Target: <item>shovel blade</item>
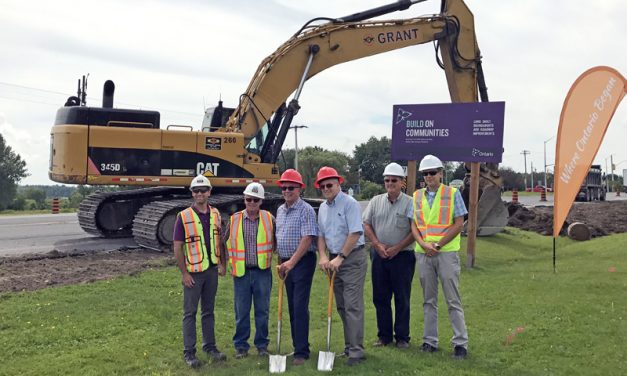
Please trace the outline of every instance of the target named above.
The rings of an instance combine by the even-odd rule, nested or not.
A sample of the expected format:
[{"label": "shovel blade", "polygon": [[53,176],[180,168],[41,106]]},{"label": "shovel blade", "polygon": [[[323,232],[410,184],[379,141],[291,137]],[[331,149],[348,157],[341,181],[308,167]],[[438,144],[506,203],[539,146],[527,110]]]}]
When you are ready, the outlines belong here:
[{"label": "shovel blade", "polygon": [[286,369],[286,356],[280,355],[270,355],[269,358],[269,372],[272,373],[284,373]]},{"label": "shovel blade", "polygon": [[318,370],[321,371],[332,371],[335,357],[335,353],[331,352],[327,352],[321,351],[319,352],[318,365]]}]

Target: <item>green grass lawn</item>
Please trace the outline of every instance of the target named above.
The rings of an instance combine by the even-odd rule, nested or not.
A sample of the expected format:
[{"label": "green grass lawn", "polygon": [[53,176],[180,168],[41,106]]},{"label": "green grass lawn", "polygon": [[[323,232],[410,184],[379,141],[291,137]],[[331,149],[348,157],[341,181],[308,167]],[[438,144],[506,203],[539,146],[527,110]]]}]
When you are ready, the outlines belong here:
[{"label": "green grass lawn", "polygon": [[[470,340],[468,361],[452,361],[449,340],[452,334],[448,323],[446,305],[440,300],[440,338],[442,352],[426,355],[419,351],[422,331],[422,301],[418,278],[414,279],[412,298],[412,346],[407,351],[393,348],[374,349],[371,344],[376,338],[376,325],[369,276],[366,287],[366,363],[353,368],[346,367],[342,358],[337,358],[333,374],[404,375],[409,374],[432,375],[622,375],[627,374],[627,282],[626,233],[580,242],[560,238],[558,242],[557,273],[552,270],[552,238],[508,228],[507,233],[478,239],[476,268],[462,271],[461,288]],[[198,371],[189,370],[182,360],[181,318],[182,314],[180,275],[174,266],[103,282],[52,288],[27,293],[6,293],[0,296],[0,375],[91,375],[132,374],[169,375],[173,374],[268,375],[268,360],[252,355],[242,360],[235,360],[231,340],[234,330],[231,277],[221,278],[216,307],[216,334],[220,349],[227,353],[228,360],[220,364],[213,363],[203,354],[199,354],[203,365]],[[316,368],[318,351],[324,349],[326,333],[326,278],[318,271],[315,278],[311,301],[311,335],[312,359],[296,370],[300,374],[319,374]],[[342,351],[342,330],[338,315],[334,310],[332,351]],[[276,329],[276,290],[271,311],[271,352],[275,351]],[[290,351],[289,320],[285,314],[283,349]],[[296,374],[288,358],[288,373]]]}]

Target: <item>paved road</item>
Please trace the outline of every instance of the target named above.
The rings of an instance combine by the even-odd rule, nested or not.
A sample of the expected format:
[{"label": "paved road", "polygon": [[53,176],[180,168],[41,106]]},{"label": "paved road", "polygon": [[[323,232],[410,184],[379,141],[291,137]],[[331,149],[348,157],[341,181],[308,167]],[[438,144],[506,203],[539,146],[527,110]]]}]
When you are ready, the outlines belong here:
[{"label": "paved road", "polygon": [[[531,206],[553,206],[554,202],[553,200],[554,198],[553,194],[547,195],[547,201],[545,202],[540,201],[540,193],[537,193],[537,195],[527,196],[519,196],[519,202],[524,205]],[[627,200],[627,194],[623,193],[619,196],[612,192],[607,194],[606,199],[608,201],[612,201]],[[511,201],[511,196],[507,196],[502,199],[506,201]]]},{"label": "paved road", "polygon": [[[0,256],[11,256],[32,253],[45,253],[55,250],[62,252],[78,250],[86,251],[93,250],[112,250],[124,247],[132,248],[137,246],[131,238],[117,239],[105,239],[87,235],[80,227],[75,213],[29,215],[19,216],[0,216]],[[520,196],[519,201],[524,205],[535,206],[544,205],[553,206],[553,196],[549,195],[546,202],[541,202],[539,196]],[[613,192],[607,196],[608,201],[621,200],[627,200],[627,193],[617,198]],[[366,207],[369,201],[359,201],[363,211]],[[505,201],[510,201],[511,197],[504,197]]]},{"label": "paved road", "polygon": [[0,216],[0,256],[10,256],[31,253],[44,253],[56,250],[63,252],[78,250],[110,250],[125,247],[132,247],[136,246],[132,239],[104,239],[87,235],[79,226],[76,213],[28,215],[20,216]]}]

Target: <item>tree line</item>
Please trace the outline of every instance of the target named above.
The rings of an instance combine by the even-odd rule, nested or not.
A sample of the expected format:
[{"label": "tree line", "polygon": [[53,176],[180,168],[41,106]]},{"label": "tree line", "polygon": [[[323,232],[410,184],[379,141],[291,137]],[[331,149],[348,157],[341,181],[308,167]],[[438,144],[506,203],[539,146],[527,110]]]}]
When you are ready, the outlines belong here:
[{"label": "tree line", "polygon": [[[314,186],[317,171],[323,166],[335,167],[339,174],[345,177],[345,190],[351,188],[358,198],[367,199],[384,192],[382,171],[389,162],[396,162],[406,166],[406,161],[391,161],[391,139],[384,136],[380,138],[371,137],[365,142],[357,145],[351,153],[326,149],[318,146],[309,146],[298,151],[298,169],[306,183],[305,193],[306,197],[321,197],[320,193]],[[77,208],[84,197],[97,190],[108,190],[125,189],[113,187],[70,186],[56,185],[48,186],[42,185],[18,186],[18,182],[27,176],[26,162],[6,144],[4,139],[0,133],[0,211],[9,209],[18,210],[49,209],[50,199],[54,197],[62,198],[61,204],[62,208]],[[517,189],[523,191],[527,181],[527,186],[544,185],[544,173],[527,174],[516,172],[511,167],[501,166],[499,171],[503,181],[503,190]],[[445,184],[455,179],[463,180],[467,172],[463,163],[453,162],[445,162]],[[278,163],[280,171],[295,167],[295,149],[284,149]],[[553,173],[547,173],[547,185],[553,188]],[[622,182],[622,177],[615,175],[613,180]],[[416,172],[419,180],[421,175]]]}]

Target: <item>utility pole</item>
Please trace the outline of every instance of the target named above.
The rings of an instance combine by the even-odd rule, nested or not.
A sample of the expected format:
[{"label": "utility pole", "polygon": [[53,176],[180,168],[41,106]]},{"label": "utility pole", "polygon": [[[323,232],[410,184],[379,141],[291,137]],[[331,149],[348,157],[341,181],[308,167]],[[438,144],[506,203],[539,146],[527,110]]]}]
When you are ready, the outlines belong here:
[{"label": "utility pole", "polygon": [[527,188],[527,169],[526,158],[530,153],[531,152],[527,150],[523,150],[521,153],[524,157],[524,170],[525,168],[524,177],[525,191]]},{"label": "utility pole", "polygon": [[[612,186],[613,184],[610,184],[607,179],[607,175],[610,171],[608,168],[608,163],[607,165],[608,159],[608,158],[612,159],[612,155],[609,155],[611,156],[605,158],[606,170],[606,186],[607,192],[612,192]],[[613,183],[613,175],[611,178],[612,182]],[[613,169],[612,170],[613,172]]]},{"label": "utility pole", "polygon": [[545,193],[548,188],[547,181],[547,168],[548,166],[552,166],[554,164],[548,165],[547,166],[546,153],[546,143],[555,137],[552,137],[544,141],[544,181]]},{"label": "utility pole", "polygon": [[614,173],[615,167],[613,161],[613,155],[610,155],[610,159],[611,173],[612,174],[611,177],[612,186],[614,186]]},{"label": "utility pole", "polygon": [[295,155],[294,162],[295,170],[299,171],[298,170],[298,145],[297,130],[300,128],[308,128],[307,126],[303,125],[296,125],[292,126],[288,129],[294,129],[295,139]]},{"label": "utility pole", "polygon": [[535,186],[534,177],[533,163],[534,162],[530,161],[530,167],[531,179],[530,185],[533,191]]}]

